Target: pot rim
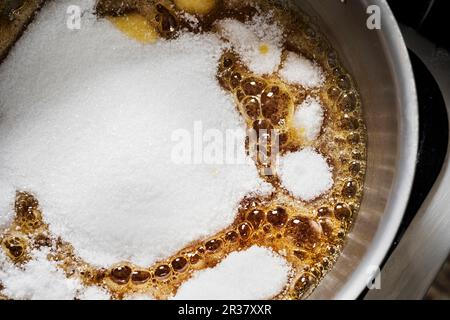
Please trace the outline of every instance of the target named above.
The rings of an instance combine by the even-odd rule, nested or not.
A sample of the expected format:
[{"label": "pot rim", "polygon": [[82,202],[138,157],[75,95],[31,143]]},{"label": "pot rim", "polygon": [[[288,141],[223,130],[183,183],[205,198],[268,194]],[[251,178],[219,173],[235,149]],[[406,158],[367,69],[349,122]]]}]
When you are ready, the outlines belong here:
[{"label": "pot rim", "polygon": [[[399,93],[399,101],[402,106],[399,111],[399,126],[397,164],[389,200],[379,224],[375,235],[363,258],[348,280],[336,294],[334,299],[356,299],[366,287],[370,279],[368,271],[380,266],[385,258],[387,253],[391,246],[402,220],[408,201],[413,182],[415,172],[419,137],[418,103],[414,76],[406,45],[397,22],[386,0],[371,0],[370,5],[375,4],[380,7],[382,28],[381,36],[395,72],[393,76]],[[366,8],[369,4],[367,0],[362,0]]]}]

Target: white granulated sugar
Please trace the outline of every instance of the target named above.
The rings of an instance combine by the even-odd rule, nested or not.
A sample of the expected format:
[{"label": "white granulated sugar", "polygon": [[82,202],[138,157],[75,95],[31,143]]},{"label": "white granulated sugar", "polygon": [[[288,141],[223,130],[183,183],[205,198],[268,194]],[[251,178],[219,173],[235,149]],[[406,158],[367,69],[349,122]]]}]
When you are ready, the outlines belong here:
[{"label": "white granulated sugar", "polygon": [[96,286],[92,286],[85,288],[82,292],[77,294],[77,299],[84,300],[110,300],[111,298],[110,294],[104,289],[100,288]]},{"label": "white granulated sugar", "polygon": [[281,61],[283,34],[283,30],[276,22],[270,21],[270,15],[267,16],[257,15],[250,22],[243,23],[234,19],[225,19],[217,22],[216,26],[221,36],[227,39],[249,69],[257,74],[271,74],[277,70]]},{"label": "white granulated sugar", "polygon": [[[14,201],[15,192],[11,186],[4,184],[0,179],[0,231],[8,226],[11,222],[13,218],[13,213],[12,209]],[[1,118],[0,120],[0,126],[1,124]]]},{"label": "white granulated sugar", "polygon": [[77,279],[67,279],[64,273],[56,267],[55,263],[48,261],[46,257],[49,250],[35,251],[31,253],[32,259],[22,267],[15,267],[6,257],[3,252],[0,252],[0,281],[4,287],[2,292],[10,298],[18,300],[26,299],[29,300],[39,299],[46,300],[72,300],[81,292],[85,289]]},{"label": "white granulated sugar", "polygon": [[331,188],[333,184],[333,178],[332,171],[324,157],[320,154],[316,152],[313,148],[307,147],[298,152],[290,153],[280,158],[279,169],[279,175],[283,186],[295,196],[305,201],[312,200],[323,194]]},{"label": "white granulated sugar", "polygon": [[302,136],[308,141],[313,141],[319,136],[323,122],[324,116],[323,106],[319,100],[311,97],[307,97],[307,99],[299,106],[297,108],[294,115],[294,124],[299,131]]},{"label": "white granulated sugar", "polygon": [[124,300],[155,300],[154,297],[151,296],[147,294],[140,293],[136,293],[134,294],[128,295],[124,297]]},{"label": "white granulated sugar", "polygon": [[213,268],[200,271],[194,274],[193,277],[181,286],[174,298],[178,300],[188,299],[197,300],[209,299],[218,300],[222,299],[231,300],[251,300],[255,299],[259,300],[272,298],[283,290],[288,281],[291,269],[284,258],[269,249],[256,246],[254,246],[244,251],[230,253],[223,261]]},{"label": "white granulated sugar", "polygon": [[325,77],[322,69],[317,63],[313,62],[302,56],[292,52],[288,52],[286,58],[283,63],[281,69],[279,73],[282,79],[290,83],[297,84],[302,86],[306,88],[312,88],[320,86],[324,83]]},{"label": "white granulated sugar", "polygon": [[[213,128],[225,133],[227,129],[244,129],[244,125],[236,111],[231,97],[221,89],[215,77],[219,58],[223,50],[223,41],[211,34],[186,34],[173,41],[160,41],[152,45],[143,45],[126,37],[107,21],[97,19],[90,11],[84,12],[81,30],[69,30],[66,26],[66,10],[72,0],[48,2],[0,67],[1,122],[0,127],[0,184],[11,198],[1,198],[0,208],[12,207],[14,190],[18,189],[33,192],[40,202],[45,220],[54,234],[73,244],[77,254],[95,266],[106,266],[125,260],[145,266],[171,255],[193,241],[215,233],[232,223],[239,201],[251,192],[271,192],[271,187],[260,179],[253,163],[220,165],[194,164],[176,164],[170,157],[176,142],[171,140],[172,134],[181,128],[192,135],[195,122],[201,121],[204,130]],[[239,152],[244,153],[244,135],[238,142]]]}]

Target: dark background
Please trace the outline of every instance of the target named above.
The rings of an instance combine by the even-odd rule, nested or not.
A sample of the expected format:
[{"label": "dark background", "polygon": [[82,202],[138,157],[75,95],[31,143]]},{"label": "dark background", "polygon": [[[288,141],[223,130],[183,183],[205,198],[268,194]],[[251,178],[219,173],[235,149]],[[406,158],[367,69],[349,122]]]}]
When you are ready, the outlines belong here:
[{"label": "dark background", "polygon": [[400,22],[417,30],[422,35],[438,45],[447,49],[450,50],[450,1],[446,0],[414,0],[410,1],[398,0],[387,0],[396,17]]}]

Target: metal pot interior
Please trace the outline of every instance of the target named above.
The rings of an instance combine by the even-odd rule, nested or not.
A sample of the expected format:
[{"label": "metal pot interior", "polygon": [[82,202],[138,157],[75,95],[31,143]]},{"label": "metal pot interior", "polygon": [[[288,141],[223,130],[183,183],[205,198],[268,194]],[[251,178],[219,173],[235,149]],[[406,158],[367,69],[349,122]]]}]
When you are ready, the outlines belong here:
[{"label": "metal pot interior", "polygon": [[[414,173],[418,136],[417,101],[412,71],[406,47],[395,20],[385,1],[349,1],[323,0],[321,1],[292,1],[293,5],[298,7],[312,17],[339,54],[345,66],[355,78],[361,96],[368,137],[367,168],[363,198],[361,208],[343,251],[335,266],[325,277],[310,297],[312,299],[345,299],[356,298],[366,286],[381,263],[389,248],[399,225],[408,199]],[[369,15],[365,12],[370,4],[376,4],[381,10],[381,30],[369,30],[365,24]]]}]

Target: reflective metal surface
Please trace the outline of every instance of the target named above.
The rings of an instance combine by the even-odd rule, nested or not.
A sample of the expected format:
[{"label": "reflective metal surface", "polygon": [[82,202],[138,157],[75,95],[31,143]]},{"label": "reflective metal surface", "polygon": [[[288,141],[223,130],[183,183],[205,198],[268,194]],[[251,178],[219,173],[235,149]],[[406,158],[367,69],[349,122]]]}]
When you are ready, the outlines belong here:
[{"label": "reflective metal surface", "polygon": [[[438,178],[423,204],[395,250],[383,268],[381,275],[382,283],[381,289],[370,291],[365,298],[370,299],[422,299],[442,264],[450,253],[450,210],[449,206],[450,192],[450,181],[449,152],[447,158]],[[404,28],[403,33],[410,48],[421,57],[423,61],[431,72],[439,85],[447,108],[447,114],[450,115],[450,55],[443,53],[439,55],[434,45],[420,36],[412,29]],[[447,149],[450,150],[450,144]]]},{"label": "reflective metal surface", "polygon": [[[354,76],[358,85],[362,98],[365,119],[368,132],[368,148],[367,171],[364,194],[361,209],[343,252],[336,264],[312,294],[310,299],[352,299],[357,297],[366,286],[376,269],[385,257],[401,221],[408,199],[414,175],[418,137],[418,124],[417,99],[413,75],[407,51],[397,23],[385,1],[354,1],[322,0],[320,1],[295,1],[295,4],[311,15],[319,18],[317,22],[340,54],[346,66]],[[377,5],[381,10],[381,30],[369,30],[366,26],[368,5]]]}]

